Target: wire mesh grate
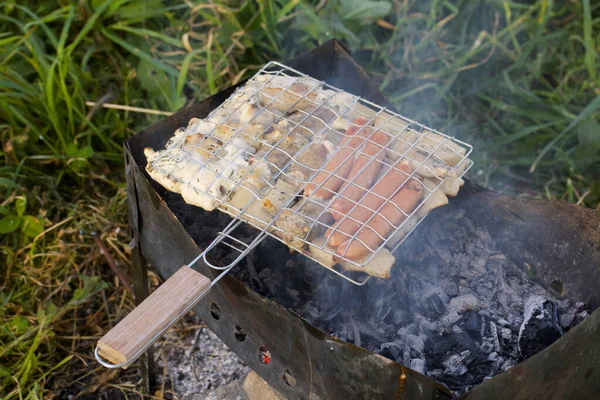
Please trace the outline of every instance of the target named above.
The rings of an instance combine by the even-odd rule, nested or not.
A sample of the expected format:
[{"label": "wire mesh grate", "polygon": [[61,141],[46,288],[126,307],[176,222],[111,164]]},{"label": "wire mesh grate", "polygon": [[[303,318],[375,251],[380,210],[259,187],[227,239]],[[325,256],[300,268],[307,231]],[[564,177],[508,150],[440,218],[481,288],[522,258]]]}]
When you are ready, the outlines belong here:
[{"label": "wire mesh grate", "polygon": [[[440,192],[457,191],[462,177],[473,164],[468,158],[472,150],[471,145],[410,120],[394,112],[317,80],[277,62],[270,62],[203,120],[193,118],[187,127],[178,130],[162,152],[146,149],[147,172],[167,189],[181,193],[185,201],[208,210],[218,209],[234,217],[233,224],[243,220],[261,231],[252,244],[258,244],[264,235],[270,235],[357,284],[366,282],[348,277],[344,270],[361,270],[383,252],[394,252],[427,214]],[[247,246],[228,245],[242,257],[249,251]],[[239,243],[226,228],[220,235],[220,241],[229,236],[230,243]],[[332,268],[334,264],[343,264],[342,272]]]}]

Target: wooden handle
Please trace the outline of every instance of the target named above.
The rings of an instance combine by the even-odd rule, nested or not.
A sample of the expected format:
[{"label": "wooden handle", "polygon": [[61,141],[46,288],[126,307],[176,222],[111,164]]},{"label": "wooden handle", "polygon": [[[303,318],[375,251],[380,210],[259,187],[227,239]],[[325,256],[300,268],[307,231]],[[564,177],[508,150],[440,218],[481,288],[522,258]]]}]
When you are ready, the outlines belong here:
[{"label": "wooden handle", "polygon": [[101,356],[112,363],[117,364],[134,361],[132,358],[142,349],[162,330],[170,325],[172,321],[194,301],[204,291],[210,286],[211,282],[208,278],[188,267],[183,266],[155,291],[98,341],[98,351]]}]

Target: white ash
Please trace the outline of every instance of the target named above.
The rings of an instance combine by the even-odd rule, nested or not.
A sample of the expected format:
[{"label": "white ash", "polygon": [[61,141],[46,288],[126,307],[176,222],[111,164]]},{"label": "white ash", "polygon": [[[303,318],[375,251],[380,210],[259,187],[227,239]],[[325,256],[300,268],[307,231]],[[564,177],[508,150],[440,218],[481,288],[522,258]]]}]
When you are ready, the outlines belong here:
[{"label": "white ash", "polygon": [[425,362],[423,359],[412,359],[410,364],[410,368],[422,374],[424,374],[426,369]]},{"label": "white ash", "polygon": [[190,331],[183,339],[178,334],[170,332],[165,335],[165,343],[155,355],[159,373],[163,370],[166,359],[167,384],[172,387],[173,392],[177,394],[177,398],[183,400],[197,400],[210,398],[216,389],[227,385],[247,375],[249,368],[211,331],[207,328],[200,328],[195,331]]},{"label": "white ash", "polygon": [[479,301],[474,295],[470,294],[466,294],[451,299],[446,310],[446,314],[440,319],[440,323],[444,325],[451,325],[457,322],[461,319],[463,314],[468,310],[477,310],[479,305]]},{"label": "white ash", "polygon": [[467,363],[463,362],[472,354],[469,350],[465,350],[459,354],[455,354],[449,357],[442,363],[444,367],[444,374],[451,376],[460,376],[465,374],[468,370]]}]

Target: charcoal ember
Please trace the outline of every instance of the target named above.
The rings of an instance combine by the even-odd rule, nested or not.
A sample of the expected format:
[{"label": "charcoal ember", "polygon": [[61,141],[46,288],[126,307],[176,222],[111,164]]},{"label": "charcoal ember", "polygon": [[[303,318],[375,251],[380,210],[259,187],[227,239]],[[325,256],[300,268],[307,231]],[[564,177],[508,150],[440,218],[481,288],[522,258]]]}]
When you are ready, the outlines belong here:
[{"label": "charcoal ember", "polygon": [[450,330],[449,331],[456,333],[461,333],[465,331],[457,324],[456,325],[452,325]]},{"label": "charcoal ember", "polygon": [[410,368],[415,371],[420,373],[423,374],[425,373],[425,360],[419,358],[415,358],[410,361]]},{"label": "charcoal ember", "polygon": [[520,327],[523,321],[523,318],[520,312],[517,316],[517,314],[510,315],[508,320],[510,328],[514,335],[514,333],[518,333],[520,329]]},{"label": "charcoal ember", "polygon": [[380,323],[378,327],[377,334],[378,332],[378,340],[387,341],[392,340],[397,337],[397,332],[396,327],[392,324]]},{"label": "charcoal ember", "polygon": [[571,310],[568,312],[560,315],[559,319],[561,327],[564,329],[569,329],[573,323],[575,319],[576,312],[575,310]]},{"label": "charcoal ember", "polygon": [[406,366],[410,366],[411,360],[411,353],[409,349],[407,348],[404,352],[402,357],[401,364]]},{"label": "charcoal ember", "polygon": [[258,273],[258,277],[263,284],[269,289],[271,296],[278,297],[287,290],[278,280],[278,277],[271,272],[273,271],[269,268],[264,268]]},{"label": "charcoal ember", "polygon": [[405,343],[399,340],[393,342],[383,343],[380,348],[379,353],[383,356],[397,362],[401,362],[405,352],[408,349]]},{"label": "charcoal ember", "polygon": [[438,369],[435,379],[439,382],[442,383],[452,390],[456,391],[456,399],[460,393],[467,391],[473,386],[474,382],[479,382],[477,377],[480,372],[475,370],[474,372],[468,371],[462,375],[456,376],[452,376],[445,374],[443,370],[441,370],[441,374]]},{"label": "charcoal ember", "polygon": [[502,313],[504,313],[508,312],[509,308],[509,303],[510,297],[507,293],[503,292],[499,292],[499,294],[496,290],[495,297],[496,301],[498,305],[498,308],[504,312]]},{"label": "charcoal ember", "polygon": [[407,335],[405,339],[405,343],[413,350],[419,354],[422,354],[424,350],[425,346],[425,344],[423,340],[418,336],[413,334],[409,334],[411,335]]},{"label": "charcoal ember", "polygon": [[505,361],[504,357],[501,356],[494,352],[488,356],[488,359],[489,363],[487,363],[487,367],[488,367],[490,372],[487,374],[490,375],[502,370],[501,368]]},{"label": "charcoal ember", "polygon": [[490,331],[490,337],[494,346],[494,350],[497,352],[501,351],[500,341],[499,340],[498,333],[498,329],[494,321],[489,321]]},{"label": "charcoal ember", "polygon": [[501,371],[504,364],[504,359],[500,356],[496,356],[493,361],[487,359],[483,360],[475,357],[466,350],[456,354],[451,355],[443,361],[443,369],[436,379],[445,384],[451,389],[460,392],[468,391],[469,388],[482,381],[488,376],[492,376]]},{"label": "charcoal ember", "polygon": [[469,286],[475,294],[476,292],[479,299],[486,300],[484,301],[488,301],[493,297],[495,286],[494,288],[495,283],[486,276],[483,275],[476,278],[471,281]]},{"label": "charcoal ember", "polygon": [[447,282],[444,286],[444,292],[450,297],[454,297],[458,295],[459,294],[458,287],[455,282]]},{"label": "charcoal ember", "polygon": [[445,375],[443,370],[439,368],[435,368],[437,369],[428,369],[426,372],[426,374],[434,379],[439,382],[441,382]]},{"label": "charcoal ember", "polygon": [[477,310],[480,305],[479,299],[475,296],[471,294],[466,294],[461,296],[453,298],[450,302],[448,307],[450,311],[455,311],[460,314],[470,310]]},{"label": "charcoal ember", "polygon": [[487,340],[485,340],[481,342],[480,349],[485,353],[490,353],[494,352],[495,346],[494,341],[491,339]]},{"label": "charcoal ember", "polygon": [[447,358],[442,364],[444,367],[444,374],[451,376],[460,376],[464,374],[468,371],[468,367],[469,363],[467,360],[471,357],[471,353],[469,350],[465,350],[458,354],[454,354]]},{"label": "charcoal ember", "polygon": [[432,332],[436,331],[437,329],[437,324],[422,316],[419,316],[419,318],[414,318],[417,320],[419,331],[421,334],[428,335]]},{"label": "charcoal ember", "polygon": [[501,358],[496,352],[493,352],[489,354],[487,359],[490,361],[496,361]]},{"label": "charcoal ember", "polygon": [[584,303],[580,302],[577,302],[574,307],[574,316],[573,320],[568,328],[569,329],[574,327],[584,320],[584,319],[588,317],[591,311],[587,309]]},{"label": "charcoal ember", "polygon": [[487,375],[490,376],[495,374],[502,370],[502,366],[504,363],[504,357],[498,355],[491,360],[488,358],[489,363],[487,363],[487,368],[489,368],[489,371]]},{"label": "charcoal ember", "polygon": [[524,320],[520,328],[518,342],[519,351],[522,357],[528,358],[542,350],[561,337],[562,331],[558,319],[556,303],[538,295],[528,297],[525,302],[524,311]]},{"label": "charcoal ember", "polygon": [[443,299],[440,293],[434,291],[427,296],[423,300],[425,309],[424,310],[425,315],[430,318],[434,319],[438,317],[443,314],[446,308],[446,303]]},{"label": "charcoal ember", "polygon": [[452,334],[436,337],[431,338],[429,344],[428,342],[429,355],[433,356],[437,356],[442,355],[448,352],[453,348],[458,345],[461,339],[465,335],[457,334]]},{"label": "charcoal ember", "polygon": [[590,314],[588,310],[584,310],[576,314],[573,322],[571,326],[571,328],[577,325],[582,322],[585,318],[587,318]]},{"label": "charcoal ember", "polygon": [[502,363],[501,368],[500,366],[501,371],[505,371],[513,367],[517,362],[513,359],[507,359]]},{"label": "charcoal ember", "polygon": [[461,319],[461,315],[466,312],[470,310],[475,310],[479,309],[480,302],[475,295],[471,294],[465,294],[460,296],[452,298],[449,303],[444,316],[440,320],[441,323],[445,325],[451,325],[457,322]]},{"label": "charcoal ember", "polygon": [[396,336],[395,326],[385,324],[375,319],[370,320],[365,323],[358,318],[351,323],[357,327],[353,328],[360,333],[361,339],[361,347],[371,348],[372,349],[381,343],[385,343],[393,340]]},{"label": "charcoal ember", "polygon": [[467,333],[477,340],[481,339],[481,330],[483,321],[481,316],[475,311],[471,310],[471,311],[466,312],[463,316],[464,321],[463,328]]},{"label": "charcoal ember", "polygon": [[513,341],[513,337],[512,332],[509,328],[502,327],[498,327],[498,330],[500,345],[502,349],[506,349],[510,347]]},{"label": "charcoal ember", "polygon": [[444,376],[444,373],[442,369],[430,369],[427,373],[427,374],[437,380],[441,380]]},{"label": "charcoal ember", "polygon": [[469,352],[469,360],[478,363],[485,361],[487,357],[478,346],[474,340],[465,332],[458,333],[452,332],[452,333],[432,338],[426,343],[426,351],[428,366],[434,367],[437,365],[441,365],[449,356],[458,354],[468,350]]}]

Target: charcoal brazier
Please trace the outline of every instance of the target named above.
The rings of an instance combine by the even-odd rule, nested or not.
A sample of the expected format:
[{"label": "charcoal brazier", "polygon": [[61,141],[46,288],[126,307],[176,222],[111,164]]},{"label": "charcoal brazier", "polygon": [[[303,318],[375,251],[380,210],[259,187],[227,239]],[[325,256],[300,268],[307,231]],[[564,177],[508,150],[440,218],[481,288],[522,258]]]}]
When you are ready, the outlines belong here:
[{"label": "charcoal brazier", "polygon": [[[432,379],[371,351],[340,340],[321,331],[293,312],[254,292],[229,274],[193,309],[223,341],[248,365],[284,396],[291,399],[392,399],[450,399],[452,392]],[[600,217],[597,212],[559,202],[510,198],[486,190],[467,182],[460,195],[435,213],[451,213],[461,209],[471,212],[486,208],[494,216],[480,221],[518,265],[536,265],[536,281],[548,288],[560,281],[564,296],[585,302],[592,311],[600,305]],[[202,252],[160,194],[165,192],[145,174],[146,161],[143,152],[144,147],[162,148],[176,129],[187,124],[191,117],[203,118],[229,96],[237,86],[234,86],[157,123],[126,141],[124,146],[129,202],[130,223],[134,234],[134,266],[137,277],[142,277],[149,265],[165,279]],[[593,314],[552,345],[529,359],[476,387],[466,397],[470,399],[511,398],[528,398],[533,394],[540,398],[596,398],[600,390],[600,311],[596,310]],[[393,108],[342,45],[335,41],[329,42],[286,63],[293,68],[386,107]],[[217,272],[201,264],[197,269],[213,279]],[[261,349],[270,351],[271,361],[266,365],[260,357]],[[146,281],[138,278],[138,293],[144,292]],[[240,326],[245,334],[243,342],[236,333]]]}]

